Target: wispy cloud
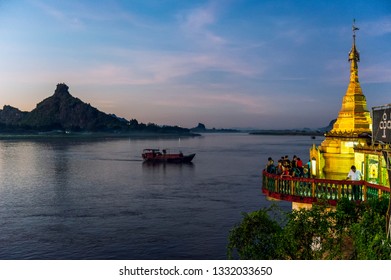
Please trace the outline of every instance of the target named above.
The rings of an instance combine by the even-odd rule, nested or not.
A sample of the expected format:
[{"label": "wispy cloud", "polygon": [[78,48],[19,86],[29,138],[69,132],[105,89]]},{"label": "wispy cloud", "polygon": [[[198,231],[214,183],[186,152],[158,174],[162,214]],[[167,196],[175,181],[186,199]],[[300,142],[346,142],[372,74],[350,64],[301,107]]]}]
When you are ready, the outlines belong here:
[{"label": "wispy cloud", "polygon": [[380,36],[391,33],[391,16],[387,16],[389,17],[384,17],[377,19],[373,21],[363,22],[362,25],[362,30],[366,33],[373,36]]},{"label": "wispy cloud", "polygon": [[151,20],[136,14],[130,11],[125,9],[115,1],[104,2],[102,3],[98,1],[91,6],[91,2],[85,1],[77,1],[63,2],[61,6],[58,3],[48,2],[41,0],[30,0],[30,3],[56,22],[59,22],[67,25],[73,28],[83,28],[92,23],[101,23],[106,25],[110,25],[116,22],[122,24],[124,29],[127,26],[135,26],[139,28],[155,28],[159,26]]},{"label": "wispy cloud", "polygon": [[391,68],[386,64],[381,63],[379,64],[373,64],[365,68],[360,74],[361,81],[365,81],[365,83],[391,83]]},{"label": "wispy cloud", "polygon": [[206,5],[189,10],[183,11],[179,13],[177,17],[179,21],[180,28],[183,32],[186,37],[191,39],[197,44],[207,45],[209,47],[213,46],[215,47],[226,43],[226,40],[221,36],[211,30],[211,27],[218,21],[217,15],[220,8],[217,1],[210,1]]},{"label": "wispy cloud", "polygon": [[186,108],[190,110],[196,110],[202,105],[203,110],[220,111],[229,111],[233,113],[241,112],[242,113],[254,115],[261,115],[266,114],[276,107],[271,104],[265,96],[253,96],[237,92],[224,93],[214,92],[210,92],[206,93],[194,91],[190,93],[177,96],[174,98],[167,98],[168,93],[165,98],[161,98],[157,97],[156,105],[167,110],[170,108],[174,109],[177,108]]},{"label": "wispy cloud", "polygon": [[192,74],[204,71],[220,71],[242,76],[252,76],[259,72],[259,69],[236,58],[214,53],[182,52],[144,51],[137,51],[114,48],[106,51],[116,60],[122,63],[102,62],[96,65],[92,65],[90,69],[85,69],[83,80],[95,81],[96,83],[125,84],[141,85],[172,82],[175,79],[182,77],[191,76]]},{"label": "wispy cloud", "polygon": [[270,23],[269,29],[274,31],[270,38],[273,41],[285,41],[285,44],[291,46],[303,45],[304,43],[308,42],[308,38],[310,38],[314,35],[312,26],[309,26],[308,23],[303,20],[298,18],[286,17],[277,17],[270,20],[269,25]]},{"label": "wispy cloud", "polygon": [[[74,28],[80,28],[84,27],[84,24],[80,17],[77,16],[72,10],[66,9],[62,9],[57,6],[52,4],[48,4],[42,1],[34,0],[35,1],[30,1],[30,3],[42,11],[42,12],[56,21],[66,24]],[[74,7],[73,11],[77,11],[76,7]],[[67,11],[69,12],[64,12]]]}]

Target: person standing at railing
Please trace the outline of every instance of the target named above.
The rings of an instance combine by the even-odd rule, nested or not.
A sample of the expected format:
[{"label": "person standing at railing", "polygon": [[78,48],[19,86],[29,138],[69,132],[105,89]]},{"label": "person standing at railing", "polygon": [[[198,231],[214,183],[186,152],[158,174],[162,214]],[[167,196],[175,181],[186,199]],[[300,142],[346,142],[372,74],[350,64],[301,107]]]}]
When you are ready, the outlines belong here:
[{"label": "person standing at railing", "polygon": [[276,172],[276,168],[274,164],[274,160],[270,157],[269,156],[268,161],[266,166],[266,170],[268,173],[275,174]]},{"label": "person standing at railing", "polygon": [[291,166],[291,161],[289,159],[288,155],[285,155],[284,159],[283,160],[283,166],[286,167],[290,168]]},{"label": "person standing at railing", "polygon": [[292,168],[296,168],[297,166],[297,157],[298,156],[294,155],[292,161],[291,162],[291,166]]},{"label": "person standing at railing", "polygon": [[[359,170],[358,171],[354,165],[352,165],[347,177],[347,179],[349,179],[353,181],[360,181],[362,176],[361,172]],[[356,200],[360,199],[360,190],[361,186],[357,185],[352,185],[353,199]]]},{"label": "person standing at railing", "polygon": [[282,169],[284,169],[282,160],[279,160],[278,163],[276,170],[276,174],[278,175],[282,175],[284,170]]},{"label": "person standing at railing", "polygon": [[311,160],[309,159],[307,163],[306,164],[306,165],[309,171],[310,169],[311,171]]},{"label": "person standing at railing", "polygon": [[296,165],[297,163],[297,168],[298,168],[302,176],[303,174],[303,161],[299,158],[297,158],[297,162]]},{"label": "person standing at railing", "polygon": [[309,169],[307,167],[309,166],[306,165],[303,169],[303,178],[310,178]]}]

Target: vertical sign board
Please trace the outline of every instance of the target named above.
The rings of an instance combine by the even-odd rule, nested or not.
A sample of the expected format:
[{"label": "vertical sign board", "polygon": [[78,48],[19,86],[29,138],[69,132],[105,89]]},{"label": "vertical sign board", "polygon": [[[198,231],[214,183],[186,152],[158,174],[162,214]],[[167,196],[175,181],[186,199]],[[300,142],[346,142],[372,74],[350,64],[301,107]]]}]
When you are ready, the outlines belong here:
[{"label": "vertical sign board", "polygon": [[372,107],[373,113],[373,124],[372,128],[373,132],[373,140],[391,144],[391,105],[386,105],[388,106]]},{"label": "vertical sign board", "polygon": [[[372,127],[373,133],[373,141],[378,141],[376,142],[391,144],[391,105],[386,105],[388,106],[372,107],[373,123]],[[386,216],[387,223],[386,224],[387,237],[391,239],[391,195],[390,198],[388,209]],[[390,161],[389,152],[383,150],[383,156],[386,162],[387,169],[388,173],[389,183],[391,186],[391,166]]]}]

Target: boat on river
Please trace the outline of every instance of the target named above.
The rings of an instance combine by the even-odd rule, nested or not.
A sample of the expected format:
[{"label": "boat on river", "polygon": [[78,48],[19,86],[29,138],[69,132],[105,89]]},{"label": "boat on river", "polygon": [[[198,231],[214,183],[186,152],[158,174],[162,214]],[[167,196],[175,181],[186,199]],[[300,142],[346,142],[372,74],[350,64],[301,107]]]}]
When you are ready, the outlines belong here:
[{"label": "boat on river", "polygon": [[157,162],[178,163],[190,163],[193,159],[195,156],[195,154],[184,155],[182,152],[176,153],[170,153],[165,149],[164,148],[161,152],[160,149],[144,149],[142,154],[142,158],[143,158],[145,162]]}]

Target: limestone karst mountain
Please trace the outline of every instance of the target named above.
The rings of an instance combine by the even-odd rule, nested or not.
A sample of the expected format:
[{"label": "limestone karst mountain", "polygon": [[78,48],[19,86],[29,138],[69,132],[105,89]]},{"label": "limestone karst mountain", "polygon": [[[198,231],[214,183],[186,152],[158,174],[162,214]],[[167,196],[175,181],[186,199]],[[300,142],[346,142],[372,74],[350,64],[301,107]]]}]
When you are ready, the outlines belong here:
[{"label": "limestone karst mountain", "polygon": [[152,123],[146,124],[140,123],[134,119],[128,121],[113,114],[107,114],[73,96],[69,92],[69,88],[65,83],[56,84],[57,86],[53,95],[38,103],[35,109],[30,112],[24,112],[7,104],[0,112],[0,131],[14,132],[45,131],[82,132],[112,132],[121,133],[134,132],[184,134],[190,133],[189,129],[183,128],[176,126],[160,126]]},{"label": "limestone karst mountain", "polygon": [[1,111],[0,109],[0,124],[2,124],[4,126],[9,126],[18,125],[21,120],[29,113],[21,111],[18,109],[8,105],[5,105]]},{"label": "limestone karst mountain", "polygon": [[36,108],[24,116],[20,123],[21,126],[37,129],[45,130],[52,129],[57,129],[77,131],[89,131],[112,130],[124,129],[127,127],[127,123],[118,119],[111,115],[102,112],[77,98],[73,97],[69,92],[69,87],[65,84],[58,84],[54,94],[37,104]]}]

